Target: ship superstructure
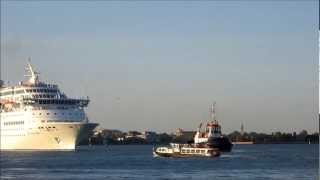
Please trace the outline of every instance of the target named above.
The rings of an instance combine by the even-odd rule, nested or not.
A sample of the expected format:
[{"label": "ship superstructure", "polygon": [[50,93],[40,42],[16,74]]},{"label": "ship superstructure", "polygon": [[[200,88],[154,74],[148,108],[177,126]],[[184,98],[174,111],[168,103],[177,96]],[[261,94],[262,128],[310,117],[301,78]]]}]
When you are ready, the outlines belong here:
[{"label": "ship superstructure", "polygon": [[27,66],[27,80],[22,82],[15,86],[5,86],[2,80],[0,83],[0,128],[1,141],[0,150],[74,150],[78,142],[89,136],[92,131],[98,124],[89,122],[88,118],[83,108],[88,107],[89,99],[85,98],[76,99],[67,97],[59,88],[57,85],[41,82],[39,78],[39,73],[36,72],[29,62]]}]

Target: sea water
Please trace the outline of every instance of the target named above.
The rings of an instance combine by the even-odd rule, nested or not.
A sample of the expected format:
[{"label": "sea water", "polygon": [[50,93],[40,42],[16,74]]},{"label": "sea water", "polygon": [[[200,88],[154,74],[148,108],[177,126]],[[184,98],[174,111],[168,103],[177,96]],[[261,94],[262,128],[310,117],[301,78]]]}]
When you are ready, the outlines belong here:
[{"label": "sea water", "polygon": [[131,179],[190,179],[231,180],[319,180],[319,144],[254,144],[252,145],[235,145],[231,153],[223,153],[220,157],[214,158],[154,158],[152,154],[152,146],[148,145],[125,145],[103,146],[84,146],[73,152],[41,152],[19,151],[1,152],[0,156],[1,168],[1,179],[46,180],[79,179],[104,179],[108,180]]}]

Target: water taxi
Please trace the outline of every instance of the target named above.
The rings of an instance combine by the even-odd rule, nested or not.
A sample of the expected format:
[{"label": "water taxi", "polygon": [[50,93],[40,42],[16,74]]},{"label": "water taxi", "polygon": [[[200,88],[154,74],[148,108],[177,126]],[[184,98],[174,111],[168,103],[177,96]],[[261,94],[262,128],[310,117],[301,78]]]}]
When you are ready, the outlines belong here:
[{"label": "water taxi", "polygon": [[217,148],[205,147],[200,146],[193,144],[182,144],[170,143],[170,146],[168,147],[157,147],[153,149],[153,153],[154,157],[216,157],[220,156],[220,152]]}]

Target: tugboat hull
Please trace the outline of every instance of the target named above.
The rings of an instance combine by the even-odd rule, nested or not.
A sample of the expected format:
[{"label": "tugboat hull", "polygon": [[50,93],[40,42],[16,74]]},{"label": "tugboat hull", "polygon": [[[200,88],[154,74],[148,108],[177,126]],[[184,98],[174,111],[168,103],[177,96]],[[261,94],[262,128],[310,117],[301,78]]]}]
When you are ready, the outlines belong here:
[{"label": "tugboat hull", "polygon": [[230,152],[232,149],[233,145],[227,137],[220,137],[216,138],[213,138],[209,139],[208,144],[208,146],[213,148],[217,148],[222,152]]}]

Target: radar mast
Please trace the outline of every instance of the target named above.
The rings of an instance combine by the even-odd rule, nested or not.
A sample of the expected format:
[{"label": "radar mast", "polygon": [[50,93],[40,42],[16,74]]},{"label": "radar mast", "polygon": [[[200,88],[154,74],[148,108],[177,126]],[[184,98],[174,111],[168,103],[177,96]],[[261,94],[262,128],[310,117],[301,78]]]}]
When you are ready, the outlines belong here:
[{"label": "radar mast", "polygon": [[26,71],[31,74],[24,75],[30,78],[28,80],[27,82],[31,84],[38,84],[39,82],[39,73],[35,71],[31,64],[31,59],[29,56],[27,64],[27,68]]}]

